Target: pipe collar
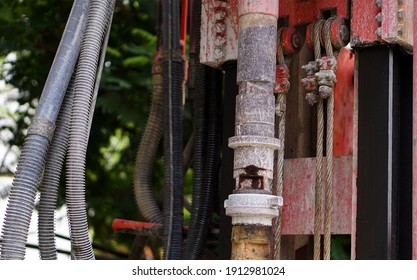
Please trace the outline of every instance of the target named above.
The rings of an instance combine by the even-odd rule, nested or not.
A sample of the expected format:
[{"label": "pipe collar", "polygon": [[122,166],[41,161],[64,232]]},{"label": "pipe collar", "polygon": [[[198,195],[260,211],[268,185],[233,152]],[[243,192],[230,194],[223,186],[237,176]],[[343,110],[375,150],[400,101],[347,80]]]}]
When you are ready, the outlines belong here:
[{"label": "pipe collar", "polygon": [[256,224],[268,226],[272,226],[272,218],[278,216],[279,212],[279,207],[283,207],[283,198],[279,196],[264,194],[248,194],[233,194],[229,195],[228,199],[223,203],[226,210],[226,215],[231,216],[233,225],[240,224]]}]

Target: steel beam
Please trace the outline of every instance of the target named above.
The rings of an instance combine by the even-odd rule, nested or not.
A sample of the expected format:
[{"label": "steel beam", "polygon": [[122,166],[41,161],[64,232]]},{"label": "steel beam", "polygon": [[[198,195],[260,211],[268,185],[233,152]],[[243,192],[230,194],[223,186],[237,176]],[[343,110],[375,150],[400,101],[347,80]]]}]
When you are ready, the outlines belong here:
[{"label": "steel beam", "polygon": [[358,51],[358,161],[356,254],[356,259],[409,259],[411,255],[411,126],[412,121],[411,110],[411,80],[412,66],[410,57],[396,47],[380,46],[378,47],[366,48]]}]

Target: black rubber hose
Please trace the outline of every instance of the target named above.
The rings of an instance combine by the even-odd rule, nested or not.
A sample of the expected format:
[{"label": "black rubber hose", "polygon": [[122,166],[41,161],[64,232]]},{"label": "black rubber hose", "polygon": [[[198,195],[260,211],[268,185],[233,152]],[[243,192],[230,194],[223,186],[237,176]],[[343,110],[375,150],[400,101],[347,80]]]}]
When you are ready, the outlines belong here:
[{"label": "black rubber hose", "polygon": [[179,5],[179,0],[163,0],[163,51],[162,58],[163,80],[164,102],[164,147],[165,173],[164,204],[164,259],[181,259],[182,249],[183,195],[182,138],[182,91],[184,75],[184,62],[182,61],[180,45]]},{"label": "black rubber hose", "polygon": [[204,248],[207,237],[208,229],[211,221],[215,198],[217,194],[219,178],[220,155],[221,123],[221,111],[222,89],[222,71],[211,68],[207,69],[206,92],[206,104],[205,111],[207,116],[205,126],[206,127],[203,147],[205,150],[205,155],[203,161],[203,175],[199,197],[198,208],[193,210],[191,215],[194,216],[195,225],[191,227],[194,230],[189,232],[188,247],[191,248],[191,253],[188,257],[193,260],[202,258],[204,253]]},{"label": "black rubber hose", "polygon": [[57,250],[55,240],[55,211],[57,204],[58,189],[67,148],[69,132],[69,123],[74,92],[74,85],[75,75],[73,75],[69,85],[57,119],[55,132],[47,153],[43,178],[40,187],[40,196],[38,222],[38,234],[40,257],[44,260],[52,260],[57,259]]},{"label": "black rubber hose", "polygon": [[109,20],[114,8],[115,0],[104,1],[100,0],[92,0],[90,10],[88,15],[87,24],[80,54],[75,81],[75,92],[70,123],[70,133],[68,145],[67,166],[67,180],[66,197],[72,249],[75,259],[95,259],[91,242],[89,238],[85,196],[85,166],[89,132],[91,106],[93,99],[93,94],[101,45],[108,26]]},{"label": "black rubber hose", "polygon": [[2,230],[2,236],[1,259],[24,259],[25,253],[25,247],[36,194],[36,189],[41,179],[48,147],[53,135],[55,123],[72,73],[78,57],[84,32],[86,17],[90,1],[88,0],[75,0],[70,14],[53,63],[46,82],[34,117],[28,131],[28,135],[25,140],[17,168],[9,198]]},{"label": "black rubber hose", "polygon": [[201,207],[202,200],[201,196],[205,153],[206,150],[205,145],[206,122],[205,117],[205,101],[206,91],[205,87],[206,75],[206,66],[200,63],[199,54],[200,56],[201,20],[201,13],[202,5],[201,0],[192,0],[190,9],[192,12],[190,38],[190,53],[189,90],[189,94],[193,102],[193,124],[194,138],[193,161],[193,177],[192,200],[192,207],[189,232],[185,247],[185,259],[191,259],[195,256],[196,242],[196,233],[199,221],[198,213]]}]

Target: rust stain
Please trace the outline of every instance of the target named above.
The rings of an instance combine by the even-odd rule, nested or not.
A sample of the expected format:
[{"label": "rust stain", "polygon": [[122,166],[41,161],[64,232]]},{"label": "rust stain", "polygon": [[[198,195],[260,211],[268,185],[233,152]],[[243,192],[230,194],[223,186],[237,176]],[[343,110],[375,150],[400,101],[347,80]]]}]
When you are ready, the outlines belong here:
[{"label": "rust stain", "polygon": [[231,259],[236,260],[265,260],[269,259],[270,253],[271,231],[271,227],[256,225],[234,225],[232,228],[232,252]]}]

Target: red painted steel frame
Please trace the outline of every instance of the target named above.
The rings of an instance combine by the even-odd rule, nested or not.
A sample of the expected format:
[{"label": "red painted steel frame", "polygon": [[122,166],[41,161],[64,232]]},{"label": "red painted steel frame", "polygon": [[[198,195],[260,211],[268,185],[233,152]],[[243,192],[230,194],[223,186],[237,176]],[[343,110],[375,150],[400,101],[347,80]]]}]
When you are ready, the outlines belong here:
[{"label": "red painted steel frame", "polygon": [[412,257],[415,261],[417,258],[417,1],[414,1],[414,18],[413,23],[414,35],[414,39],[413,71],[413,128],[413,141],[412,143],[413,159],[412,192],[412,200],[413,204],[412,217]]},{"label": "red painted steel frame", "polygon": [[353,122],[354,100],[354,87],[353,83],[354,79],[353,77],[354,73],[354,54],[346,48],[342,48],[337,58],[337,62],[338,68],[336,73],[337,81],[334,92],[335,99],[334,116],[334,138],[333,143],[334,149],[333,156],[352,155],[353,149]]},{"label": "red painted steel frame", "polygon": [[324,0],[308,1],[280,0],[279,5],[279,13],[280,17],[288,17],[289,23],[290,26],[295,25],[295,26],[303,24],[311,23],[318,19],[321,11],[332,10],[336,10],[338,16],[346,19],[349,15],[349,10],[348,1],[344,0]]},{"label": "red painted steel frame", "polygon": [[[284,167],[284,189],[283,191],[284,205],[282,209],[282,235],[312,235],[314,232],[314,199],[315,173],[315,158],[301,158],[299,159],[291,159],[285,160]],[[353,173],[352,156],[345,156],[341,157],[335,157],[334,164],[334,188],[333,193],[332,230],[332,234],[350,234],[352,227],[351,223],[352,209],[352,177]],[[322,173],[325,174],[325,169]]]}]

